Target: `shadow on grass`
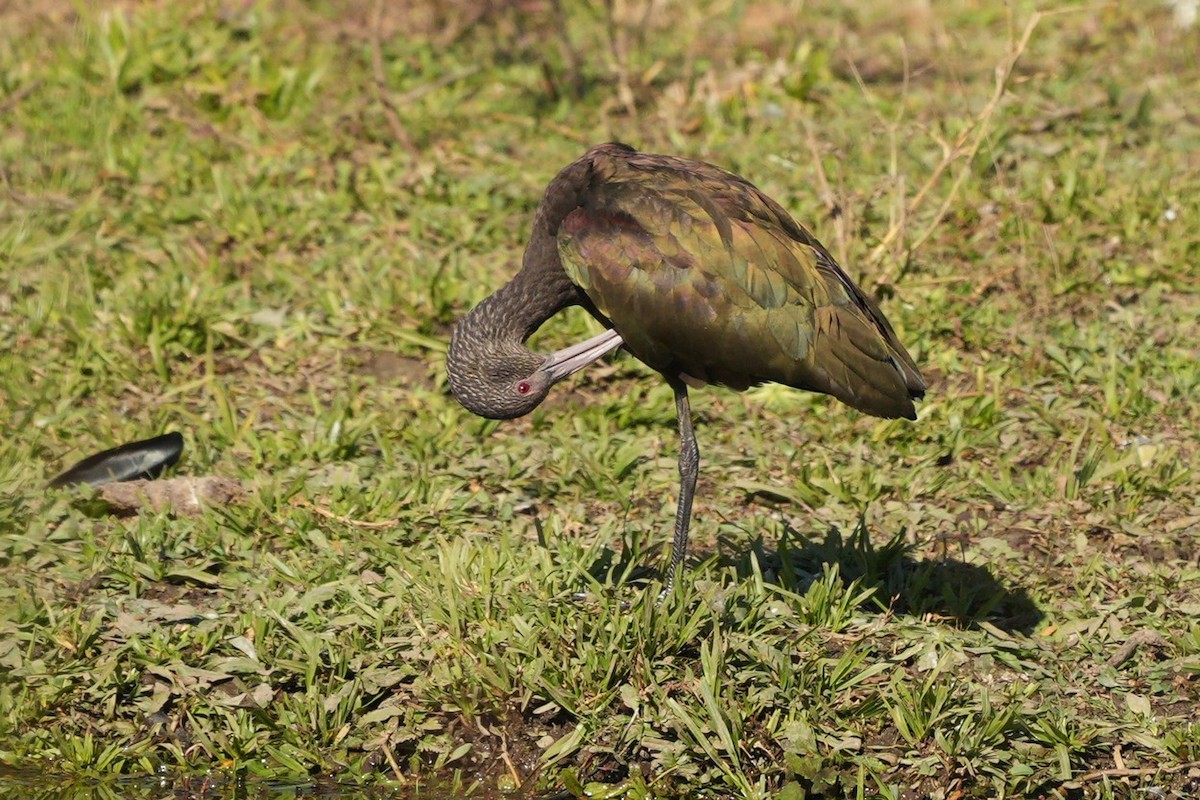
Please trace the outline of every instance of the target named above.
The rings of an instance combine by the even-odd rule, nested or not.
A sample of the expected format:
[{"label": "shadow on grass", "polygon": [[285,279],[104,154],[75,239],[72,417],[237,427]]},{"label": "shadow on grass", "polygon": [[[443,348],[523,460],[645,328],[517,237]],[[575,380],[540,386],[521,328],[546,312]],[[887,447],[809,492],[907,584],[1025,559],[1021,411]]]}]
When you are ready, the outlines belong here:
[{"label": "shadow on grass", "polygon": [[[962,628],[978,628],[984,622],[1009,633],[1030,634],[1045,616],[1023,588],[1003,585],[986,566],[967,563],[954,558],[926,559],[913,557],[914,546],[903,529],[882,545],[872,542],[866,523],[861,521],[850,536],[832,528],[821,542],[801,533],[786,523],[776,549],[766,548],[760,535],[747,547],[744,539],[721,538],[717,567],[735,569],[739,581],[753,576],[752,555],[768,581],[792,593],[805,594],[826,565],[836,565],[845,584],[858,580],[861,588],[875,590],[869,603],[881,612],[931,617]],[[655,559],[640,546],[643,542],[628,539],[620,553],[606,548],[589,571],[599,582],[611,585],[665,577]],[[686,569],[694,569],[698,554],[693,554]]]},{"label": "shadow on grass", "polygon": [[[765,548],[759,536],[748,551],[756,556],[761,567],[781,589],[804,594],[815,579],[820,576],[824,565],[836,564],[845,582],[857,580],[864,589],[874,589],[873,602],[896,613],[917,616],[930,615],[960,627],[977,628],[982,621],[1007,632],[1031,633],[1045,616],[1023,588],[1003,585],[986,566],[967,563],[954,558],[922,559],[913,557],[914,546],[902,529],[883,545],[872,541],[864,521],[847,537],[834,527],[820,542],[786,525],[776,551]],[[744,543],[737,557],[721,557],[721,564],[735,567],[740,580],[750,576],[752,568]]]}]

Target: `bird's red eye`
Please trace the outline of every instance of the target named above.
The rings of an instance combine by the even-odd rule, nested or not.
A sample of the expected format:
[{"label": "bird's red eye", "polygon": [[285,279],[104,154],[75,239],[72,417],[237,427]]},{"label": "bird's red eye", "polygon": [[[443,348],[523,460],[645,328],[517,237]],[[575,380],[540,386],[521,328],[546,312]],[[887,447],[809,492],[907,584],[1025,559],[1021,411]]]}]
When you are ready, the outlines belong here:
[{"label": "bird's red eye", "polygon": [[518,393],[522,395],[526,395],[530,392],[532,388],[530,383],[526,381],[522,381],[518,383],[516,388]]}]

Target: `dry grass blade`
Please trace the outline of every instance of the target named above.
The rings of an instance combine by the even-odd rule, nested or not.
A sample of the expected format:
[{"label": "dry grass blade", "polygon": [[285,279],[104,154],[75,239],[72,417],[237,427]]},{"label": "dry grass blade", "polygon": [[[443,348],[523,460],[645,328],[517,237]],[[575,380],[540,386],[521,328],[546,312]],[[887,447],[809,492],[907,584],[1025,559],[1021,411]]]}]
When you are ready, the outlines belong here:
[{"label": "dry grass blade", "polygon": [[394,529],[399,523],[399,519],[375,520],[363,520],[351,518],[343,515],[339,515],[313,503],[302,497],[297,496],[292,498],[292,504],[309,510],[322,517],[348,525],[369,530],[385,530]]}]

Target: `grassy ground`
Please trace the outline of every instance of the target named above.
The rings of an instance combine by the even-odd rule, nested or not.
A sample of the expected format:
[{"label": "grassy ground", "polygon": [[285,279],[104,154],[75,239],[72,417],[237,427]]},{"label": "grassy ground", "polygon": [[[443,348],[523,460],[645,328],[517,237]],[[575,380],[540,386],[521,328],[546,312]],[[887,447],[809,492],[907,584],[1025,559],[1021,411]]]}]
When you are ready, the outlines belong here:
[{"label": "grassy ground", "polygon": [[[481,792],[587,790],[607,796],[974,797],[1189,797],[1200,790],[1200,367],[1200,29],[1179,27],[1165,4],[1113,4],[1036,17],[1029,3],[865,3],[648,0],[577,3],[323,3],[77,4],[42,1],[2,6],[0,71],[0,761],[80,774],[175,772],[292,779],[318,774],[407,785],[432,772]],[[675,500],[677,443],[669,388],[626,355],[565,384],[530,418],[498,425],[469,416],[448,396],[442,363],[451,322],[514,272],[541,188],[588,144],[618,137],[645,150],[698,156],[744,173],[809,224],[883,305],[933,384],[917,423],[875,421],[822,398],[775,387],[693,393],[703,457],[691,581],[663,609],[652,606]],[[170,429],[184,432],[188,448],[175,474],[238,478],[249,499],[193,517],[150,512],[118,519],[44,482],[87,453]],[[537,344],[558,347],[597,330],[580,311],[549,323]]]}]

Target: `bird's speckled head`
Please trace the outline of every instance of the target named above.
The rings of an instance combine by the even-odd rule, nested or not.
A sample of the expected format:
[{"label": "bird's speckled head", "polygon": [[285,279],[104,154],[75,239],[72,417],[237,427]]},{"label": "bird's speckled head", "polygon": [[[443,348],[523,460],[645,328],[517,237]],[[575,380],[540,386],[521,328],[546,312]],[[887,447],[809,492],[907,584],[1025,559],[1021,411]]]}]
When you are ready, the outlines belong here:
[{"label": "bird's speckled head", "polygon": [[552,376],[543,370],[546,358],[516,344],[493,341],[472,342],[472,328],[460,324],[452,335],[447,364],[448,375],[452,394],[468,411],[490,419],[511,419],[527,415],[544,400],[553,382]]},{"label": "bird's speckled head", "polygon": [[548,354],[536,353],[523,345],[526,334],[513,332],[521,329],[511,323],[510,313],[521,306],[509,301],[514,295],[510,285],[484,301],[461,320],[452,334],[446,367],[452,392],[462,405],[475,414],[492,419],[510,419],[528,414],[543,401],[552,386],[620,347],[624,340],[615,330],[606,330],[591,338]]}]

